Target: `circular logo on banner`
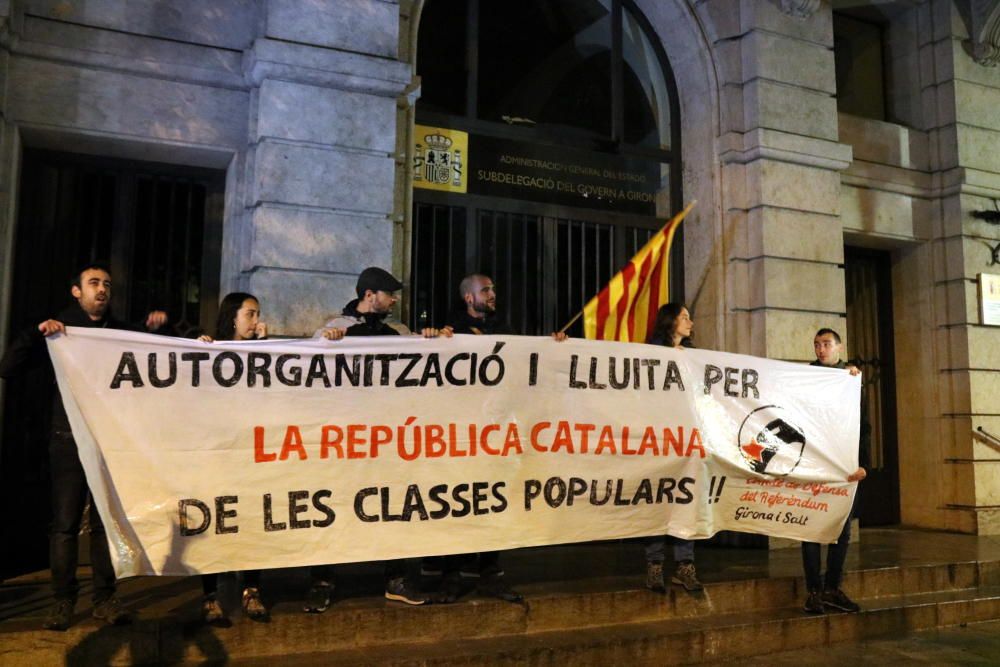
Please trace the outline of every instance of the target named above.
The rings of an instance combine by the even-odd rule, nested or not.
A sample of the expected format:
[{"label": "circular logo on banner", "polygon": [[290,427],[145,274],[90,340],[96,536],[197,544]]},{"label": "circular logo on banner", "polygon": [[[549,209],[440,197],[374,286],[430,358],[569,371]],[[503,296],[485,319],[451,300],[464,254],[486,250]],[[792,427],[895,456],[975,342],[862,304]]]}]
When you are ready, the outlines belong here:
[{"label": "circular logo on banner", "polygon": [[743,459],[753,471],[775,476],[786,476],[794,470],[801,460],[806,441],[803,431],[788,420],[786,410],[777,405],[769,405],[755,409],[744,420],[740,428],[737,445],[739,452]]}]

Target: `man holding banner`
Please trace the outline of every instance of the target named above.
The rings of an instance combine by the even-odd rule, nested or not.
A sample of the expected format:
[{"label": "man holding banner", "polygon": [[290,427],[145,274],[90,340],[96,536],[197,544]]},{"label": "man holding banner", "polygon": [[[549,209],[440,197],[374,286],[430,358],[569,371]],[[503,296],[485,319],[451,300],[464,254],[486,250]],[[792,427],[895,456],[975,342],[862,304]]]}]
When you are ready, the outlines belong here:
[{"label": "man holding banner", "polygon": [[[828,546],[826,577],[822,577],[821,544],[814,542],[802,541],[802,555],[808,593],[804,608],[807,613],[824,614],[826,607],[847,612],[858,612],[861,608],[840,589],[840,585],[850,539],[851,521],[856,509],[857,499],[856,495],[851,509],[836,542]],[[814,347],[816,358],[810,365],[830,368],[845,369],[853,376],[860,375],[860,369],[841,360],[842,344],[839,334],[832,329],[822,328],[815,334]],[[848,481],[862,481],[867,475],[866,470],[870,464],[870,426],[864,413],[864,404],[862,403],[859,434],[859,468],[848,477]]]},{"label": "man holding banner", "polygon": [[[398,299],[396,295],[403,287],[402,283],[388,272],[378,267],[369,267],[362,271],[356,284],[357,299],[350,301],[339,316],[333,317],[313,337],[334,340],[343,336],[393,336],[409,334],[409,329],[402,324],[390,325],[385,321]],[[406,575],[406,562],[403,558],[385,561],[385,598],[411,605],[422,605],[428,602],[427,597],[417,591]],[[312,583],[303,610],[309,613],[321,613],[329,607],[334,583],[334,568],[330,565],[316,565],[311,568]],[[451,329],[424,328],[420,333],[424,338],[451,337]]]},{"label": "man holding banner", "polygon": [[[448,557],[441,559],[426,559],[421,572],[433,573],[439,571],[444,574],[444,596],[447,601],[454,601],[464,592],[459,577],[479,578],[478,593],[510,602],[521,602],[523,597],[507,585],[504,579],[504,571],[500,565],[500,551],[469,554],[456,558]],[[509,325],[500,319],[496,310],[496,288],[492,279],[484,274],[474,273],[464,277],[459,286],[459,293],[465,307],[450,314],[446,328],[457,334],[482,335],[512,334]],[[554,339],[561,342],[567,339],[566,333],[557,332],[552,334]]]},{"label": "man holding banner", "polygon": [[[46,629],[63,631],[69,628],[78,592],[76,575],[79,533],[83,514],[90,493],[61,396],[57,392],[52,409],[51,435],[49,444],[53,517],[50,527],[50,564],[55,601],[43,624]],[[21,375],[34,367],[49,365],[44,338],[65,332],[65,326],[111,329],[139,329],[114,318],[110,313],[111,291],[111,275],[105,264],[94,263],[84,266],[73,278],[70,291],[77,303],[61,311],[58,315],[22,332],[16,337],[0,362],[0,377],[7,379]],[[93,599],[93,617],[111,624],[122,624],[130,621],[130,615],[115,596],[115,576],[103,523],[95,505],[91,502],[89,516],[91,561],[94,582]],[[153,331],[166,324],[167,316],[163,311],[153,311],[146,316],[145,329]]]}]

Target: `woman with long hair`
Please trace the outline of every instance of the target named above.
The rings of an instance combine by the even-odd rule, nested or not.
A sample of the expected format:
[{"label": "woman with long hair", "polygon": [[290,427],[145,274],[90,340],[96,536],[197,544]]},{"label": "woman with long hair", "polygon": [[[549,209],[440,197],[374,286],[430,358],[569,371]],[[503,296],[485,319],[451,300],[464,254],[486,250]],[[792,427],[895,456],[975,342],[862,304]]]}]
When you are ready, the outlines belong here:
[{"label": "woman with long hair", "polygon": [[682,302],[671,302],[664,305],[658,310],[653,329],[647,342],[651,344],[677,348],[688,347],[693,347],[690,340],[693,330],[693,321],[687,308]]},{"label": "woman with long hair", "polygon": [[[676,568],[670,582],[683,586],[688,591],[702,590],[702,585],[697,577],[694,561],[694,541],[665,536],[655,536],[646,539],[647,580],[646,587],[654,591],[661,592],[666,591],[663,567],[667,540],[671,540],[673,544],[673,552]],[[681,349],[693,346],[691,339],[694,325],[688,308],[681,302],[669,302],[659,309],[648,343]]]},{"label": "woman with long hair", "polygon": [[[248,293],[236,292],[225,295],[220,305],[217,319],[215,341],[238,341],[263,339],[267,337],[267,326],[260,318],[260,305],[256,297]],[[203,588],[202,617],[205,623],[218,627],[228,627],[231,623],[217,598],[218,582],[218,574],[201,575]],[[269,620],[269,614],[261,599],[259,588],[260,570],[248,570],[242,572],[244,588],[242,594],[242,605],[244,613],[251,620],[265,622]],[[198,338],[204,342],[214,342],[211,337],[205,335]]]}]

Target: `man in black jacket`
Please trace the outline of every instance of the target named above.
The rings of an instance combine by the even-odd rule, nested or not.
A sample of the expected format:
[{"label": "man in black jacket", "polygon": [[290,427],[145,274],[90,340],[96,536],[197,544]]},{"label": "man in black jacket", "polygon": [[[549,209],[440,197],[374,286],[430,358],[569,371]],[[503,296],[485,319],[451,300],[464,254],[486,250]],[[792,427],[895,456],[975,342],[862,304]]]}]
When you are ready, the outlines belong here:
[{"label": "man in black jacket", "polygon": [[[522,602],[522,595],[509,587],[504,578],[504,571],[500,564],[500,551],[478,553],[425,559],[422,565],[422,573],[428,576],[444,575],[444,596],[446,601],[452,601],[462,595],[467,588],[460,583],[462,578],[478,579],[477,589],[480,594],[512,602]],[[510,335],[514,333],[508,324],[498,316],[496,306],[496,288],[491,278],[485,274],[474,273],[463,278],[459,286],[459,293],[465,307],[450,314],[446,329],[458,334],[487,335]],[[566,333],[558,332],[551,335],[558,341],[566,340]]]},{"label": "man in black jacket", "polygon": [[[826,608],[849,612],[858,612],[861,608],[845,594],[840,588],[851,532],[851,520],[855,512],[858,497],[856,493],[850,513],[836,542],[828,547],[826,576],[821,576],[821,544],[812,542],[802,542],[802,552],[808,595],[803,609],[808,613],[823,614]],[[814,351],[817,358],[810,365],[845,369],[854,376],[861,371],[855,366],[847,363],[841,359],[842,343],[838,332],[828,328],[822,328],[816,334],[814,340]],[[867,475],[866,469],[870,466],[870,426],[866,417],[866,411],[862,401],[859,441],[859,468],[846,479],[851,482],[862,481]]]},{"label": "man in black jacket", "polygon": [[481,335],[508,335],[513,333],[507,323],[500,320],[496,311],[496,288],[490,277],[480,274],[470,274],[460,282],[459,291],[465,307],[452,313],[447,324],[455,333]]},{"label": "man in black jacket", "polygon": [[[478,580],[480,592],[485,595],[519,603],[522,598],[520,594],[510,589],[503,580],[504,572],[499,562],[500,551],[466,554],[459,556],[435,557],[424,559],[420,570],[424,576],[444,576],[444,600],[450,602],[455,600],[467,590],[462,583],[462,578],[474,578]],[[496,312],[496,293],[494,284],[490,277],[482,274],[470,274],[461,281],[459,289],[465,308],[450,314],[446,328],[458,334],[487,335],[507,335],[512,333],[506,322],[501,321]]]},{"label": "man in black jacket", "polygon": [[[403,324],[395,321],[387,322],[398,299],[397,293],[403,288],[403,284],[388,272],[378,267],[367,267],[359,276],[356,287],[357,298],[348,302],[340,313],[335,314],[319,329],[314,333],[314,338],[325,338],[334,340],[347,336],[411,335],[411,331]],[[452,332],[433,328],[424,328],[419,332],[423,337],[432,338],[440,336],[450,337]]]},{"label": "man in black jacket", "polygon": [[[53,405],[50,443],[49,447],[52,491],[52,522],[50,526],[50,565],[56,601],[44,621],[45,629],[65,631],[70,625],[78,591],[76,575],[79,532],[83,513],[90,493],[62,400],[56,390]],[[70,291],[76,302],[53,317],[25,330],[16,336],[0,362],[0,378],[13,378],[34,367],[45,366],[52,373],[45,342],[46,337],[65,332],[65,326],[135,330],[140,329],[117,320],[110,315],[111,274],[104,265],[95,263],[86,266],[74,276]],[[90,535],[90,550],[93,573],[93,617],[114,624],[130,622],[130,614],[123,608],[115,595],[115,577],[102,521],[92,502],[89,517]],[[163,311],[153,311],[147,317],[144,328],[155,331],[166,323],[167,317]]]},{"label": "man in black jacket", "polygon": [[[391,324],[386,321],[398,299],[397,295],[404,285],[386,270],[376,267],[368,267],[362,271],[356,284],[357,297],[346,304],[342,312],[334,315],[312,337],[337,340],[345,336],[366,336],[411,335],[410,329],[397,321]],[[418,591],[406,576],[406,559],[394,559],[384,562],[385,599],[411,605],[424,605],[430,600]],[[329,607],[335,584],[335,567],[331,565],[317,565],[310,568],[311,584],[303,609],[309,613],[322,613]],[[419,334],[426,338],[451,337],[451,331],[446,329],[424,328]]]}]

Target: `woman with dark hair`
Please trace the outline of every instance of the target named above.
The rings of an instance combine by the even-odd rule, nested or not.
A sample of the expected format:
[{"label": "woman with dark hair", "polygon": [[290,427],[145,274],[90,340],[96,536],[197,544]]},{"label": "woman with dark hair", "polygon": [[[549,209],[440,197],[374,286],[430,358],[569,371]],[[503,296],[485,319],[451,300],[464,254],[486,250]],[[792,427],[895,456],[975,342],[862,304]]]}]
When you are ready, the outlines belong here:
[{"label": "woman with dark hair", "polygon": [[661,307],[658,311],[654,327],[647,342],[656,345],[662,345],[676,348],[693,347],[690,340],[693,329],[693,322],[686,306],[678,302],[670,302]]},{"label": "woman with dark hair", "polygon": [[[693,346],[690,339],[693,329],[693,321],[686,306],[678,301],[665,304],[659,310],[648,343],[681,349]],[[669,537],[673,544],[673,552],[676,568],[670,582],[683,586],[688,591],[702,590],[702,585],[697,577],[694,561],[694,541]],[[665,584],[663,567],[668,536],[655,536],[646,539],[647,580],[646,587],[654,591],[665,592]]]},{"label": "woman with dark hair", "polygon": [[[267,337],[267,328],[265,323],[260,320],[260,306],[256,297],[247,293],[236,292],[225,295],[220,305],[216,326],[216,341],[238,341],[263,339]],[[245,615],[252,620],[264,622],[269,621],[269,614],[261,599],[259,588],[260,570],[247,570],[242,573],[244,586],[242,597],[242,605]],[[231,623],[217,598],[218,574],[202,575],[203,594],[202,616],[205,623],[218,627],[228,627]],[[204,342],[214,342],[211,337],[204,335],[198,338]]]},{"label": "woman with dark hair", "polygon": [[[260,320],[260,308],[258,300],[252,294],[240,292],[233,292],[225,296],[220,304],[216,326],[216,340],[227,341],[257,340],[267,338],[267,328],[265,323]],[[205,342],[213,342],[211,336],[203,335],[198,339]]]}]

